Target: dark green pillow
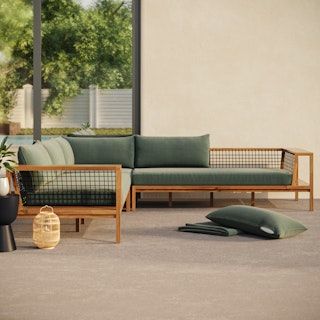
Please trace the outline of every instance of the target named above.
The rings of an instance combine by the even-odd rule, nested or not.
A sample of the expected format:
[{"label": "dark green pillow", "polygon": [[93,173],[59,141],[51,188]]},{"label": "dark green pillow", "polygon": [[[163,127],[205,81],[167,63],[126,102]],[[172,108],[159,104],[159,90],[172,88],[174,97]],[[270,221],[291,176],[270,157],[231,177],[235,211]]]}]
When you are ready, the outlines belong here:
[{"label": "dark green pillow", "polygon": [[239,229],[245,232],[273,239],[285,238],[294,236],[308,229],[300,222],[279,213],[264,209],[249,206],[239,205],[232,205],[215,211],[207,215],[208,219],[223,226]]},{"label": "dark green pillow", "polygon": [[74,155],[75,160],[75,164],[120,164],[124,167],[133,168],[134,166],[134,138],[135,137],[131,136],[126,137],[64,137],[70,144],[72,148]]},{"label": "dark green pillow", "polygon": [[135,167],[209,167],[209,135],[203,135],[205,136],[189,137],[151,137],[135,136]]}]

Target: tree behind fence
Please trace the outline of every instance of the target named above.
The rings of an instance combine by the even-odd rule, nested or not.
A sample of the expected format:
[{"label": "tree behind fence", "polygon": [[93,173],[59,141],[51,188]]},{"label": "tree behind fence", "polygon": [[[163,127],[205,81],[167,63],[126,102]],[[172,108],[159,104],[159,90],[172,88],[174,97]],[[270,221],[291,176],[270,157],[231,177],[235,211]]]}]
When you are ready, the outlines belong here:
[{"label": "tree behind fence", "polygon": [[[132,128],[132,89],[100,89],[96,86],[92,85],[87,89],[81,90],[81,94],[69,100],[65,103],[64,110],[62,116],[54,116],[42,115],[42,128],[78,128],[83,123],[89,122],[92,128]],[[17,95],[17,103],[10,116],[10,121],[16,122],[20,122],[22,128],[33,128],[33,86],[28,84],[23,86],[23,89],[19,89]],[[49,95],[49,89],[42,89],[42,100],[44,103]]]}]

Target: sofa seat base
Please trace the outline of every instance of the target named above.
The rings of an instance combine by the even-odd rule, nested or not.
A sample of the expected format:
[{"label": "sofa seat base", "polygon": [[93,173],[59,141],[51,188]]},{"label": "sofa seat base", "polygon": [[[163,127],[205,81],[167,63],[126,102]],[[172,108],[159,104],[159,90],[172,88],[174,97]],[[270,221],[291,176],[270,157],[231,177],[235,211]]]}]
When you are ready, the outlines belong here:
[{"label": "sofa seat base", "polygon": [[[27,193],[25,199],[25,205],[32,206],[42,206],[44,203],[51,206],[115,206],[116,200],[116,193],[114,187],[108,187],[109,183],[111,186],[115,178],[110,172],[100,172],[99,175],[84,171],[79,172],[78,176],[71,172],[66,171],[59,175],[54,179],[37,187],[36,191],[31,193]],[[122,169],[121,174],[121,205],[123,206],[130,191],[131,181],[131,169]]]},{"label": "sofa seat base", "polygon": [[271,186],[275,185],[284,186],[291,185],[292,181],[292,175],[289,171],[282,169],[256,168],[189,168],[138,168],[133,170],[133,175],[132,177],[133,185],[149,185],[188,186],[214,185],[219,186],[233,186],[237,185],[242,186],[250,186],[254,185],[259,186]]}]

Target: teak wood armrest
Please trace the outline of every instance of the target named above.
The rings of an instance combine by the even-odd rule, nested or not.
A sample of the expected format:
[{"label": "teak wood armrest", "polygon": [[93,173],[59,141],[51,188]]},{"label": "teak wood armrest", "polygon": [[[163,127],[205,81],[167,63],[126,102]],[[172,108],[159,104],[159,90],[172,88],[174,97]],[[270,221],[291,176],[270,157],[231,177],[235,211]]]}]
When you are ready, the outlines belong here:
[{"label": "teak wood armrest", "polygon": [[309,156],[313,155],[313,153],[309,151],[303,149],[297,148],[287,148],[283,149],[283,150],[290,153],[294,155],[305,156]]}]

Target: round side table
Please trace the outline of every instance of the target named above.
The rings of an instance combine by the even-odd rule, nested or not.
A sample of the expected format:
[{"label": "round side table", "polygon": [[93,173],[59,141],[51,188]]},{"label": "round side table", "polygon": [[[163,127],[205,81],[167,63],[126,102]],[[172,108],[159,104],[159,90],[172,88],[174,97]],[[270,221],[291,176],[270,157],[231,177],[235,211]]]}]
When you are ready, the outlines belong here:
[{"label": "round side table", "polygon": [[18,211],[19,199],[19,195],[15,194],[9,194],[6,196],[0,196],[0,252],[8,252],[16,250],[16,246],[12,230],[11,225],[15,220],[17,216]]}]

